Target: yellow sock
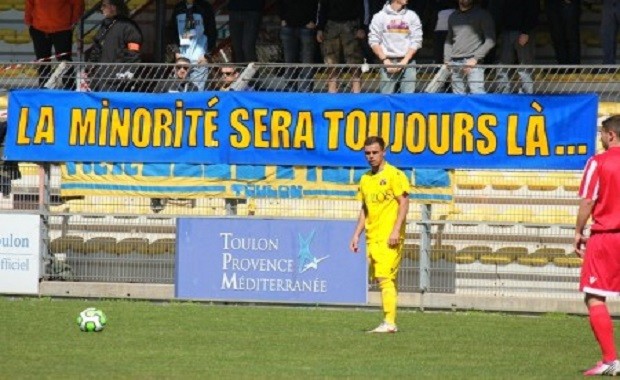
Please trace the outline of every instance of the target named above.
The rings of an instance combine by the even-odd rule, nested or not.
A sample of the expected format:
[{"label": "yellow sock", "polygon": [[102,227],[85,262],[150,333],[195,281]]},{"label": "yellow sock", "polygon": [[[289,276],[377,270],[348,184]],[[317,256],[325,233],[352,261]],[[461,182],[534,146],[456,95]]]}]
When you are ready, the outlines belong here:
[{"label": "yellow sock", "polygon": [[395,324],[397,304],[397,293],[395,285],[394,280],[388,279],[384,279],[378,284],[381,290],[383,311],[384,313],[384,321],[391,324]]}]

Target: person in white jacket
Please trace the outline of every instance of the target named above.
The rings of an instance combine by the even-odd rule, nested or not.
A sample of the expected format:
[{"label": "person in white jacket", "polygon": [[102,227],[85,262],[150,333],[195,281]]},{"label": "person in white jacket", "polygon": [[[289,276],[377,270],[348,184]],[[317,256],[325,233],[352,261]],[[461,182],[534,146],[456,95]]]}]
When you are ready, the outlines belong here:
[{"label": "person in white jacket", "polygon": [[381,83],[380,87],[381,93],[394,93],[398,84],[400,93],[415,93],[416,81],[416,72],[414,56],[422,45],[422,26],[419,16],[413,11],[406,8],[408,0],[391,0],[381,10],[373,16],[369,29],[368,41],[371,49],[385,67],[381,69]]}]

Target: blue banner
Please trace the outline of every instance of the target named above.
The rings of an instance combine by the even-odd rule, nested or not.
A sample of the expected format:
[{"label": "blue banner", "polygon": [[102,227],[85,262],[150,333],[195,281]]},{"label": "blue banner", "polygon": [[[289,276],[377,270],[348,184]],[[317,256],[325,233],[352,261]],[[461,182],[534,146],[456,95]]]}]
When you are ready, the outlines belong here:
[{"label": "blue banner", "polygon": [[348,250],[349,240],[355,228],[355,221],[287,220],[235,219],[228,218],[216,219],[179,218],[177,224],[177,243],[175,293],[177,298],[190,299],[303,303],[365,304],[367,300],[367,260],[363,251],[355,254]]},{"label": "blue banner", "polygon": [[451,94],[324,94],[256,92],[214,92],[159,94],[113,93],[84,93],[60,91],[19,90],[9,92],[9,128],[5,151],[6,159],[19,161],[188,163],[273,165],[365,166],[362,152],[364,139],[370,135],[381,135],[389,142],[388,161],[399,167],[454,168],[573,169],[582,169],[588,157],[595,153],[597,98],[595,94],[572,95],[481,95],[459,96]]}]

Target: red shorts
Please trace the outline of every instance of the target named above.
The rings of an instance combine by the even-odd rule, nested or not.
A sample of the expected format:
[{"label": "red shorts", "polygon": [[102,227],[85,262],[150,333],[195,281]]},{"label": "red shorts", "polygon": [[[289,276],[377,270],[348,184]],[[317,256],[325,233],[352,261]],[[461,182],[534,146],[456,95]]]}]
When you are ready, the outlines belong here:
[{"label": "red shorts", "polygon": [[605,297],[620,295],[620,233],[593,233],[587,242],[584,260],[581,271],[580,287],[580,291]]}]

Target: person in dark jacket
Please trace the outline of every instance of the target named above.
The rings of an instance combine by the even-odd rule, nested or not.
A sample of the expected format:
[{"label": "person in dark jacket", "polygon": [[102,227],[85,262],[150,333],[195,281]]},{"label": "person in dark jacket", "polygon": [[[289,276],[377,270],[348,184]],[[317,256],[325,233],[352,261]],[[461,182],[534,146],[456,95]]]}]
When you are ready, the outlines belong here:
[{"label": "person in dark jacket", "polygon": [[[362,43],[365,43],[366,35],[364,21],[366,12],[364,0],[320,0],[317,29],[317,40],[321,45],[324,62],[331,65],[341,63],[340,57],[344,56],[345,64],[362,64],[363,57]],[[361,92],[360,70],[354,69],[352,73],[351,88],[352,92],[357,93]],[[328,92],[333,93],[338,92],[338,85],[335,70],[329,70]]]},{"label": "person in dark jacket", "polygon": [[101,8],[104,18],[94,39],[93,44],[87,53],[87,61],[94,63],[110,63],[115,65],[97,65],[89,70],[90,84],[91,90],[98,91],[130,91],[133,87],[133,81],[131,81],[135,74],[131,66],[118,65],[122,63],[137,63],[141,62],[140,51],[142,40],[142,34],[138,25],[129,18],[129,11],[124,0],[102,0]]},{"label": "person in dark jacket", "polygon": [[[316,22],[319,0],[307,0],[300,2],[297,0],[278,0],[278,12],[281,22],[280,37],[282,42],[284,57],[284,62],[289,64],[296,63],[311,64],[315,63],[316,43]],[[290,87],[299,91],[310,91],[312,88],[312,80],[313,72],[310,67],[303,67],[298,71],[293,68],[288,69],[286,75],[287,79],[297,77],[298,83],[293,83]]]},{"label": "person in dark jacket", "polygon": [[170,20],[167,29],[168,50],[175,54],[174,60],[184,57],[190,60],[191,64],[194,66],[190,72],[190,78],[200,90],[204,89],[208,73],[208,69],[205,65],[216,47],[217,33],[213,8],[211,4],[204,0],[181,0],[175,6]]},{"label": "person in dark jacket", "polygon": [[[535,56],[535,48],[534,33],[537,26],[540,12],[540,4],[539,0],[501,0],[499,8],[499,12],[500,20],[497,22],[501,25],[500,38],[500,53],[499,64],[511,65],[516,63],[526,65],[530,65],[534,64]],[[530,94],[533,93],[533,81],[530,69],[519,69],[517,71],[520,81],[518,92]],[[503,69],[498,69],[498,91],[504,93],[512,92],[512,86],[509,79],[509,70]]]},{"label": "person in dark jacket", "polygon": [[230,0],[228,4],[230,37],[232,45],[233,62],[243,63],[256,62],[258,59],[256,51],[256,46],[265,3],[265,0]]}]

